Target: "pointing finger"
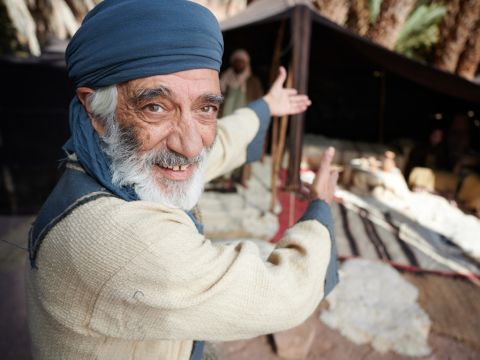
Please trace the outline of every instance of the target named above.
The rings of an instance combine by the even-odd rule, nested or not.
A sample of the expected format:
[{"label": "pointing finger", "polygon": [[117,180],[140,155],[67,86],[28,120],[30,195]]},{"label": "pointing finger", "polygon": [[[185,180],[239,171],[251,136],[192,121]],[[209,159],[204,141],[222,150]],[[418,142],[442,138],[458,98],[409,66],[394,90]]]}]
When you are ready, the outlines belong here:
[{"label": "pointing finger", "polygon": [[321,161],[321,165],[324,166],[330,166],[330,165],[335,154],[335,149],[331,146],[329,146],[324,152],[322,155]]}]

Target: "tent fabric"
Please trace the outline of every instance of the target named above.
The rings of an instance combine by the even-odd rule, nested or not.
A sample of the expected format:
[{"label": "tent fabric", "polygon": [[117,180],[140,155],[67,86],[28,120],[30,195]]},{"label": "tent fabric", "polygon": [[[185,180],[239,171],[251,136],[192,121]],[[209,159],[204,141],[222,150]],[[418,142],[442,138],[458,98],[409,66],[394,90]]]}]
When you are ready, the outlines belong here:
[{"label": "tent fabric", "polygon": [[[319,27],[324,31],[329,32],[339,40],[339,45],[352,47],[366,59],[372,63],[386,70],[426,87],[447,95],[472,102],[480,103],[480,86],[461,77],[443,71],[410,59],[400,54],[383,47],[357,34],[334,23],[319,14],[309,0],[256,0],[242,12],[219,23],[224,34],[260,24],[271,23],[281,19],[290,18],[295,8],[302,6],[311,10],[312,27]],[[312,45],[316,40],[312,38]]]},{"label": "tent fabric", "polygon": [[264,21],[272,21],[272,20],[289,16],[294,8],[297,6],[305,6],[309,8],[314,12],[316,12],[310,0],[263,0],[256,0],[245,9],[244,11],[237,15],[226,19],[220,23],[221,29],[222,31],[226,31]]}]

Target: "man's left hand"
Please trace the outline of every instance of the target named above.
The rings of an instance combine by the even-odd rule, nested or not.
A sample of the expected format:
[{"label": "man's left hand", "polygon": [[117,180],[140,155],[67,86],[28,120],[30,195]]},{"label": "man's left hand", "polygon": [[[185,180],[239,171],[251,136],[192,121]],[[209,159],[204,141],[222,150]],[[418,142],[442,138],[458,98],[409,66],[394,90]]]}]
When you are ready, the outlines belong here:
[{"label": "man's left hand", "polygon": [[305,111],[311,104],[311,102],[307,95],[298,95],[297,90],[292,88],[284,88],[283,85],[287,77],[287,73],[284,67],[280,67],[278,76],[271,87],[268,92],[264,97],[264,99],[268,105],[272,116],[278,116],[298,114]]}]

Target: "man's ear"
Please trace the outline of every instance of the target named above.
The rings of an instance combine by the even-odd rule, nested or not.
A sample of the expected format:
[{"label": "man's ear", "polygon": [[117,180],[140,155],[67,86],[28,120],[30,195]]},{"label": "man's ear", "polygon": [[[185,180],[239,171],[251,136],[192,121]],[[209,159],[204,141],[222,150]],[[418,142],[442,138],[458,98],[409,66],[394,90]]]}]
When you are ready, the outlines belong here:
[{"label": "man's ear", "polygon": [[93,127],[99,135],[103,135],[105,132],[104,124],[93,116],[90,102],[88,100],[89,95],[91,95],[94,91],[93,89],[86,87],[80,87],[76,89],[76,94],[79,100],[83,106],[88,115],[91,120]]}]

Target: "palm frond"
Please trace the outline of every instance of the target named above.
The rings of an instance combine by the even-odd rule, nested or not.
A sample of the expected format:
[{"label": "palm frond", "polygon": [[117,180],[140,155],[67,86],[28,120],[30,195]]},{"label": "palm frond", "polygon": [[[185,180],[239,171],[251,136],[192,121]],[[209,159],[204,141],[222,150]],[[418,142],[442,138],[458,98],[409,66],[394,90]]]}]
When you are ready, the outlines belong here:
[{"label": "palm frond", "polygon": [[382,0],[369,0],[370,18],[370,22],[373,23],[375,22],[377,18],[380,13],[380,11]]},{"label": "palm frond", "polygon": [[425,61],[424,55],[439,41],[439,23],[446,14],[447,9],[444,5],[436,3],[427,4],[423,3],[418,6],[410,15],[401,30],[395,48],[399,52],[410,58],[414,58],[421,61]]}]

